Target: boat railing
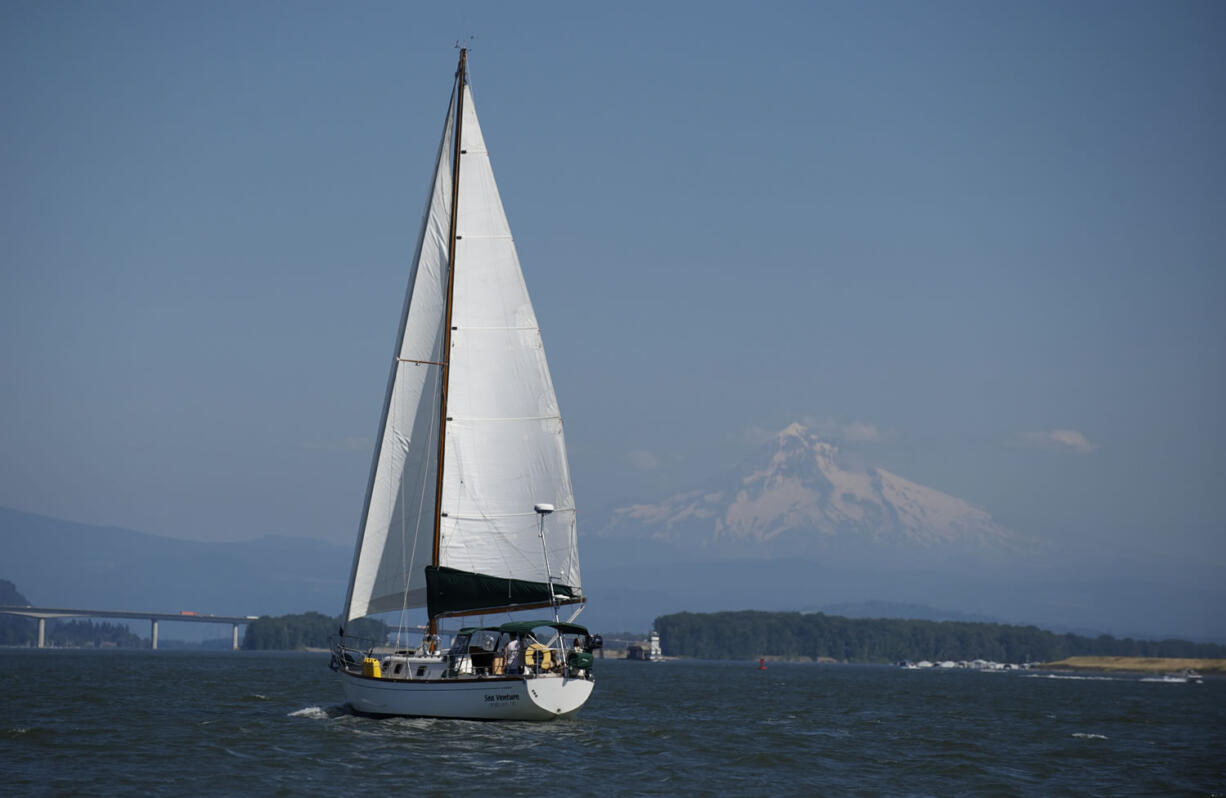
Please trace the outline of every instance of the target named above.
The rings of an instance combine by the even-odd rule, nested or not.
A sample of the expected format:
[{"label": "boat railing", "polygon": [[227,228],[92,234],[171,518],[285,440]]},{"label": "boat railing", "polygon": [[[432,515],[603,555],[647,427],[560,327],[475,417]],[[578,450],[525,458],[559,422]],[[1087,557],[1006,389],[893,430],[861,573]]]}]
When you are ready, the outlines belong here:
[{"label": "boat railing", "polygon": [[[445,679],[499,678],[514,674],[529,679],[549,675],[558,675],[570,678],[591,678],[593,661],[590,651],[563,648],[548,648],[529,636],[519,672],[511,674],[503,670],[503,659],[495,652],[463,646],[461,650],[454,649],[441,655],[445,667],[441,675]],[[376,651],[376,640],[369,638],[333,635],[329,641],[332,654],[330,666],[335,671],[343,671],[356,675],[371,675],[371,661],[378,663],[386,657]],[[384,678],[377,669],[377,678]],[[394,652],[405,655],[410,652]]]},{"label": "boat railing", "polygon": [[376,642],[373,638],[352,636],[332,635],[329,640],[332,657],[330,665],[333,670],[344,670],[356,673],[361,673],[364,660],[371,655]]}]

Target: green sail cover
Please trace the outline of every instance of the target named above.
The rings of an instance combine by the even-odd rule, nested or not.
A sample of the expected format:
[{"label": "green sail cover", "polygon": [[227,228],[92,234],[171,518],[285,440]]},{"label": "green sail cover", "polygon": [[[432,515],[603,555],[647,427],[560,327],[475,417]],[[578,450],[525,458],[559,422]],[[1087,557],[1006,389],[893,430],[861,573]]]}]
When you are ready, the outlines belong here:
[{"label": "green sail cover", "polygon": [[[511,579],[439,566],[426,566],[425,571],[426,576],[428,613],[432,618],[440,615],[487,609],[492,611],[524,605],[548,604],[550,600],[549,584],[542,582]],[[554,583],[553,594],[560,601],[578,598],[577,591],[570,586]]]}]

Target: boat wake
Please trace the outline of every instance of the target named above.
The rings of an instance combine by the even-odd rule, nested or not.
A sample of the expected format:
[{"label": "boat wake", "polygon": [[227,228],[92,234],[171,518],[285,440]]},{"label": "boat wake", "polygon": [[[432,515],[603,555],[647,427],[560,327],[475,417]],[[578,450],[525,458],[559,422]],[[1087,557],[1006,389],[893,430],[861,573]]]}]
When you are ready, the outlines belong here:
[{"label": "boat wake", "polygon": [[325,720],[347,714],[344,707],[337,706],[324,708],[319,706],[309,706],[287,714],[288,717],[302,717],[319,720]]}]

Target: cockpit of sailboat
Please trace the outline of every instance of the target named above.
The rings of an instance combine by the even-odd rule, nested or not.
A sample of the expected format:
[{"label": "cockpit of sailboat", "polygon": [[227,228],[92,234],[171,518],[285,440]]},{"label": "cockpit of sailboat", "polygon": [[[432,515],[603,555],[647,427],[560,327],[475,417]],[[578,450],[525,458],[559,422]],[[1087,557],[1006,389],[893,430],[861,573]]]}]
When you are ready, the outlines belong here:
[{"label": "cockpit of sailboat", "polygon": [[603,639],[577,624],[545,621],[514,621],[495,626],[469,627],[458,630],[447,652],[440,657],[423,651],[366,649],[340,647],[333,661],[333,668],[366,677],[387,680],[412,680],[532,678],[548,674],[590,680],[595,651],[602,649]]}]

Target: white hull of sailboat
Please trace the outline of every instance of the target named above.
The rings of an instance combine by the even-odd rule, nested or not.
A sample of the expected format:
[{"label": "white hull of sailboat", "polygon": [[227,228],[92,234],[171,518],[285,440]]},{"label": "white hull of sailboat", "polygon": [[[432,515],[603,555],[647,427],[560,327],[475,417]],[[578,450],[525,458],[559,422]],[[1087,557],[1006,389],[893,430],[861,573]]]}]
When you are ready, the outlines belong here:
[{"label": "white hull of sailboat", "polygon": [[483,720],[550,720],[566,716],[580,709],[591,695],[594,684],[591,680],[550,675],[527,678],[514,677],[489,679],[423,681],[379,679],[342,672],[341,677],[348,703],[358,712],[365,714]]}]

